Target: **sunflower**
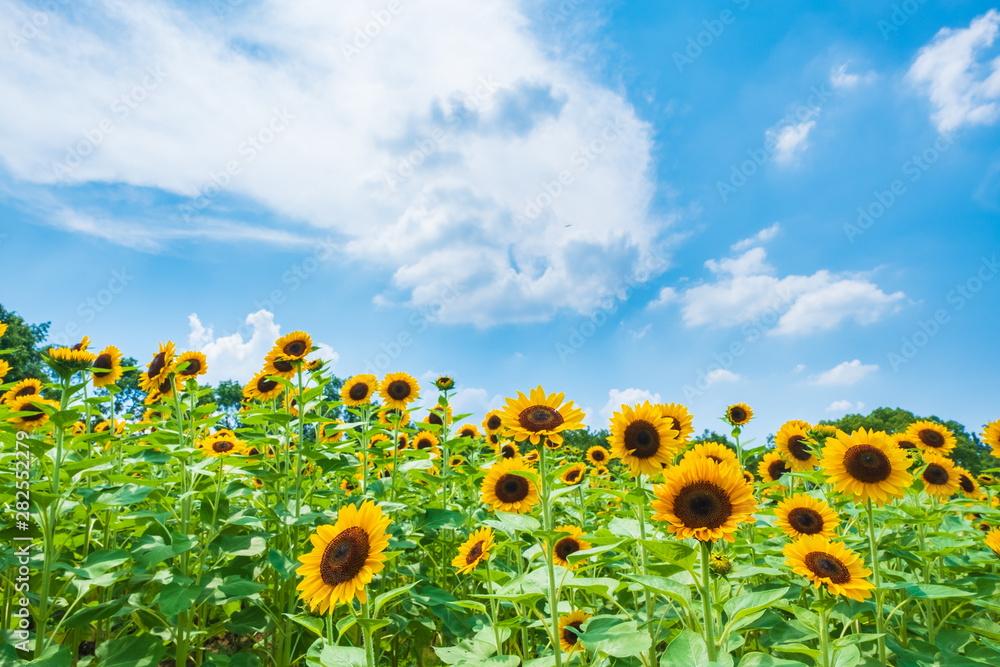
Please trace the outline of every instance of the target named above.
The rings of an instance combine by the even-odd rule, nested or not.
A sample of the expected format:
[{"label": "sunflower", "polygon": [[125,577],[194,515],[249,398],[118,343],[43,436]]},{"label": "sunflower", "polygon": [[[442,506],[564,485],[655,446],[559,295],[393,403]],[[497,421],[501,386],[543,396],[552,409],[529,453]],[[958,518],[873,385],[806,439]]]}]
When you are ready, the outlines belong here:
[{"label": "sunflower", "polygon": [[263,370],[268,376],[276,376],[291,380],[295,375],[296,369],[295,363],[285,358],[279,350],[273,349],[266,354]]},{"label": "sunflower", "polygon": [[313,346],[311,337],[306,333],[302,331],[295,331],[284,336],[278,339],[272,349],[272,353],[276,352],[281,355],[284,359],[291,361],[298,361],[302,359],[312,350]]},{"label": "sunflower", "polygon": [[543,437],[555,445],[561,445],[564,440],[560,432],[582,428],[583,411],[573,407],[573,401],[563,404],[564,393],[546,394],[540,385],[530,391],[528,397],[519,391],[516,399],[508,398],[502,414],[503,425],[508,429],[516,441],[530,440],[531,444],[537,445]]},{"label": "sunflower", "polygon": [[344,435],[344,431],[338,430],[338,426],[344,424],[343,420],[337,419],[328,422],[324,422],[319,426],[318,433],[318,439],[320,443],[333,443],[341,440]]},{"label": "sunflower", "polygon": [[11,367],[7,361],[0,359],[0,381],[4,377],[11,371]]},{"label": "sunflower", "polygon": [[826,585],[828,592],[855,600],[861,601],[871,596],[872,584],[864,578],[871,575],[871,571],[864,568],[864,561],[841,542],[832,542],[827,538],[820,535],[808,535],[784,546],[783,551],[787,563],[795,573],[805,576],[818,588],[822,584]]},{"label": "sunflower", "polygon": [[739,469],[733,466],[721,465],[707,458],[696,458],[684,461],[664,471],[665,484],[654,486],[653,519],[670,522],[667,529],[681,539],[693,537],[701,541],[715,540],[722,538],[732,542],[739,523],[754,521],[752,515],[757,505],[750,485],[746,483]]},{"label": "sunflower", "polygon": [[551,450],[557,450],[561,448],[562,444],[561,442],[557,442],[551,439],[546,439],[544,443],[545,448]]},{"label": "sunflower", "polygon": [[917,450],[916,440],[906,432],[898,433],[892,435],[893,440],[900,449],[907,450]]},{"label": "sunflower", "polygon": [[416,380],[407,373],[399,372],[386,375],[381,384],[379,390],[383,403],[387,407],[406,411],[407,406],[419,397],[419,386]]},{"label": "sunflower", "polygon": [[981,440],[992,447],[992,455],[1000,459],[1000,418],[988,423],[985,427],[981,435]]},{"label": "sunflower", "polygon": [[810,444],[808,429],[796,424],[792,425],[787,423],[779,429],[775,439],[775,445],[782,458],[790,464],[793,471],[800,472],[813,470],[819,463],[819,458],[813,454]]},{"label": "sunflower", "polygon": [[441,454],[439,446],[440,442],[436,435],[423,429],[413,436],[412,445],[413,449],[418,450],[429,450],[433,456],[440,457]]},{"label": "sunflower", "polygon": [[515,459],[521,456],[518,446],[514,442],[507,441],[497,446],[496,451],[497,456],[503,459]]},{"label": "sunflower", "polygon": [[985,545],[993,551],[996,556],[1000,557],[1000,528],[994,528],[988,532],[984,539]]},{"label": "sunflower", "polygon": [[726,420],[735,427],[747,424],[753,417],[753,411],[751,407],[744,403],[738,403],[729,406],[726,411]]},{"label": "sunflower", "polygon": [[694,458],[708,458],[713,460],[719,464],[729,464],[738,466],[739,464],[736,453],[731,449],[720,443],[713,441],[706,441],[697,444],[685,453],[682,460]]},{"label": "sunflower", "polygon": [[437,388],[442,391],[447,391],[452,389],[455,385],[454,379],[448,376],[439,376],[434,383]]},{"label": "sunflower", "polygon": [[560,478],[565,484],[572,485],[579,484],[584,478],[587,468],[586,464],[581,462],[572,466],[563,472]]},{"label": "sunflower", "polygon": [[821,465],[835,491],[851,494],[862,500],[871,500],[881,506],[892,497],[902,497],[904,488],[909,487],[913,481],[912,475],[907,471],[912,462],[903,450],[897,446],[891,436],[879,431],[860,429],[849,435],[839,429],[835,438],[829,438],[822,452]]},{"label": "sunflower", "polygon": [[489,556],[489,551],[494,545],[494,531],[488,527],[483,527],[475,531],[459,548],[458,555],[452,560],[451,564],[458,569],[458,574],[466,574],[475,569],[478,564]]},{"label": "sunflower", "polygon": [[475,439],[479,439],[481,435],[476,425],[469,423],[465,423],[458,429],[457,437]]},{"label": "sunflower", "polygon": [[368,499],[359,507],[349,504],[342,508],[334,525],[319,526],[309,538],[315,549],[297,559],[304,564],[295,571],[304,578],[297,586],[301,598],[314,611],[323,614],[332,609],[339,603],[351,604],[356,597],[361,603],[367,602],[366,585],[372,581],[373,575],[381,571],[386,557],[383,553],[388,546],[389,538],[385,531],[390,519],[383,516],[381,508]]},{"label": "sunflower", "polygon": [[610,474],[610,469],[606,466],[601,465],[599,466],[595,466],[589,473],[593,478],[598,479],[608,477]]},{"label": "sunflower", "polygon": [[649,475],[659,474],[664,464],[669,463],[681,445],[677,439],[678,431],[670,427],[670,421],[662,415],[660,408],[646,402],[635,407],[623,405],[620,412],[616,412],[612,415],[610,434],[607,439],[611,445],[611,454],[621,459],[624,464],[628,465],[633,476],[642,473]]},{"label": "sunflower", "polygon": [[676,438],[681,445],[686,444],[694,431],[693,422],[693,418],[686,406],[680,404],[670,403],[668,404],[659,404],[663,417],[667,420],[668,424],[673,430],[678,431]]},{"label": "sunflower", "polygon": [[776,450],[765,454],[758,466],[757,473],[765,483],[778,482],[784,474],[791,471],[791,469],[788,464]]},{"label": "sunflower", "polygon": [[906,434],[912,438],[915,445],[924,453],[931,453],[945,456],[949,456],[956,445],[957,441],[951,431],[939,424],[925,420],[915,422],[908,427]]},{"label": "sunflower", "polygon": [[117,347],[108,345],[97,356],[93,363],[92,377],[94,388],[104,387],[115,383],[121,378],[123,373],[121,363],[122,354]]},{"label": "sunflower", "polygon": [[583,561],[579,561],[575,564],[571,564],[568,560],[569,555],[575,552],[589,549],[591,545],[580,537],[583,535],[583,530],[579,527],[570,525],[556,527],[555,531],[568,534],[556,541],[553,548],[553,561],[555,564],[568,569],[574,569],[580,565]]},{"label": "sunflower", "polygon": [[205,355],[199,351],[186,351],[177,358],[176,365],[178,369],[176,377],[179,389],[182,386],[183,382],[187,380],[196,378],[207,373],[207,360]]},{"label": "sunflower", "polygon": [[743,469],[742,474],[744,479],[748,484],[753,485],[755,482],[755,478],[752,472]]},{"label": "sunflower", "polygon": [[397,449],[401,451],[407,448],[410,442],[408,434],[402,432],[397,434]]},{"label": "sunflower", "polygon": [[223,457],[231,455],[245,455],[247,452],[246,444],[236,438],[232,432],[223,430],[207,437],[198,442],[197,448],[202,450],[205,455],[211,457]]},{"label": "sunflower", "polygon": [[572,652],[576,650],[579,639],[577,633],[582,632],[581,627],[591,616],[580,610],[574,610],[570,614],[561,616],[559,620],[559,638],[560,648],[565,652]]},{"label": "sunflower", "polygon": [[959,479],[959,486],[966,497],[976,500],[983,498],[983,493],[974,477],[966,470],[958,465],[954,467]]},{"label": "sunflower", "polygon": [[170,341],[159,344],[159,350],[150,362],[145,373],[140,376],[140,388],[147,393],[152,393],[165,381],[174,370],[174,363],[175,351],[174,344]]},{"label": "sunflower", "polygon": [[837,428],[831,424],[819,424],[810,429],[821,435],[827,437],[834,437],[836,434]]},{"label": "sunflower", "polygon": [[481,423],[487,434],[496,434],[502,429],[502,411],[494,409],[488,412]]},{"label": "sunflower", "polygon": [[373,374],[358,374],[349,378],[343,385],[339,392],[341,401],[348,407],[356,407],[370,403],[372,397],[377,388],[378,382],[377,377]]},{"label": "sunflower", "polygon": [[80,342],[70,347],[53,347],[48,350],[46,362],[59,374],[64,377],[88,369],[96,359],[97,355],[88,351],[90,339],[84,336]]},{"label": "sunflower", "polygon": [[796,427],[802,428],[804,431],[817,430],[821,427],[814,427],[808,422],[803,420],[795,419],[786,421],[782,426],[781,429],[790,429]]},{"label": "sunflower", "polygon": [[352,477],[346,477],[341,480],[340,489],[346,492],[350,493],[360,488],[360,484],[355,482],[361,481],[362,477],[360,473]]},{"label": "sunflower", "polygon": [[40,380],[33,378],[26,378],[13,385],[3,396],[0,403],[9,404],[15,399],[27,396],[37,395],[41,394],[42,384]]},{"label": "sunflower", "polygon": [[835,529],[840,525],[840,520],[837,514],[823,501],[804,493],[800,493],[778,502],[775,512],[777,520],[775,524],[794,540],[811,535],[817,535],[830,539],[835,537]]},{"label": "sunflower", "polygon": [[935,495],[943,499],[949,498],[959,489],[960,483],[959,474],[953,462],[946,457],[930,453],[924,453],[924,460],[926,464],[921,474],[921,478],[924,484],[924,490],[929,494]]},{"label": "sunflower", "polygon": [[534,482],[526,477],[519,475],[514,471],[524,469],[524,463],[519,459],[503,459],[495,463],[488,471],[482,482],[481,489],[481,499],[483,503],[489,505],[493,510],[519,514],[530,512],[532,507],[539,502],[538,491]]},{"label": "sunflower", "polygon": [[729,574],[732,572],[733,566],[731,559],[723,553],[714,553],[714,552],[710,554],[709,563],[712,572],[720,576],[724,576]]},{"label": "sunflower", "polygon": [[992,475],[983,473],[977,476],[977,480],[980,485],[985,486],[992,486],[996,484],[996,478]]},{"label": "sunflower", "polygon": [[[96,424],[93,429],[93,433],[99,433],[109,431],[110,427],[110,421],[105,420]],[[114,432],[116,436],[123,433],[125,428],[125,421],[116,420]]]},{"label": "sunflower", "polygon": [[244,390],[244,396],[261,401],[268,401],[281,395],[286,387],[283,384],[275,380],[270,379],[266,372],[262,370],[257,373]]},{"label": "sunflower", "polygon": [[539,458],[539,454],[537,450],[533,450],[522,456],[522,459],[525,464],[532,465],[538,462]]},{"label": "sunflower", "polygon": [[402,427],[408,422],[407,411],[393,408],[382,408],[376,412],[377,421],[384,426],[391,428],[398,426]]},{"label": "sunflower", "polygon": [[382,433],[371,436],[368,442],[368,447],[381,451],[388,449],[392,442],[390,436]]},{"label": "sunflower", "polygon": [[467,464],[467,460],[463,456],[459,455],[454,455],[450,457],[448,464],[451,467],[458,467]]},{"label": "sunflower", "polygon": [[8,403],[12,412],[29,414],[12,417],[8,419],[18,430],[31,433],[45,425],[49,421],[49,416],[41,406],[47,406],[57,411],[59,406],[55,401],[49,400],[37,395],[26,395],[14,399]]},{"label": "sunflower", "polygon": [[320,370],[325,362],[322,358],[315,358],[307,362],[305,367],[307,371],[314,372]]},{"label": "sunflower", "polygon": [[610,452],[603,446],[598,445],[589,448],[586,453],[586,457],[589,462],[595,466],[599,467],[606,466],[611,459]]},{"label": "sunflower", "polygon": [[6,332],[8,327],[7,323],[0,322],[0,338],[2,338]]},{"label": "sunflower", "polygon": [[444,420],[441,414],[446,414],[447,423],[452,424],[452,409],[449,405],[444,413],[443,413],[441,406],[437,405],[430,409],[430,410],[423,420],[424,423],[440,426],[444,426]]}]

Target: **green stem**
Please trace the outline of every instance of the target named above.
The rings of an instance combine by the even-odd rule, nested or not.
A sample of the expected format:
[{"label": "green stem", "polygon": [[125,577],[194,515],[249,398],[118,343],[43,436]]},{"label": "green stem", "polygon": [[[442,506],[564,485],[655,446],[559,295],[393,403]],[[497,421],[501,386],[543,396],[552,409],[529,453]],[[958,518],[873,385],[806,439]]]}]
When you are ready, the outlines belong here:
[{"label": "green stem", "polygon": [[[639,547],[643,576],[648,576],[648,554],[644,543],[646,539],[645,512],[646,493],[642,483],[642,477],[641,473],[636,476],[636,490],[642,498],[641,502],[636,506],[636,511],[639,522],[641,541]],[[654,604],[651,592],[648,588],[644,586],[646,611],[646,620],[651,643],[649,650],[649,665],[656,665],[656,651],[653,621],[654,611]]]},{"label": "green stem", "polygon": [[[364,638],[366,660],[367,667],[375,667],[375,658],[373,640],[373,634],[370,623],[362,623],[362,630]],[[369,613],[368,602],[362,603],[362,617],[366,620],[370,620]]]},{"label": "green stem", "polygon": [[701,541],[702,577],[702,603],[703,607],[705,640],[708,651],[710,661],[715,661],[717,656],[717,648],[715,644],[714,629],[714,622],[711,598],[710,575],[710,557],[712,546],[711,541]]},{"label": "green stem", "polygon": [[[822,661],[822,667],[832,667],[830,649],[828,619],[829,611],[825,604],[820,611],[820,642]],[[818,601],[823,602],[824,597],[824,593],[821,587],[818,594]]]},{"label": "green stem", "polygon": [[492,597],[493,593],[493,584],[490,565],[490,557],[485,558],[488,586],[488,590],[491,596],[490,600],[492,616],[492,621],[498,656],[503,653],[501,636],[499,626],[499,616],[497,608],[497,601],[495,597]]},{"label": "green stem", "polygon": [[876,616],[876,631],[879,635],[877,642],[879,659],[882,665],[888,664],[886,660],[886,649],[884,636],[883,597],[880,585],[880,569],[877,554],[877,547],[873,512],[871,499],[867,498],[865,506],[868,520],[870,554],[875,588]]},{"label": "green stem", "polygon": [[[553,647],[555,667],[561,667],[562,661],[561,651],[558,639],[558,596],[554,573],[554,546],[550,537],[546,537],[543,546],[547,568],[548,580],[551,631],[550,635]],[[553,530],[547,474],[545,438],[539,443],[539,478],[541,486],[541,494],[544,530],[549,533]]]}]

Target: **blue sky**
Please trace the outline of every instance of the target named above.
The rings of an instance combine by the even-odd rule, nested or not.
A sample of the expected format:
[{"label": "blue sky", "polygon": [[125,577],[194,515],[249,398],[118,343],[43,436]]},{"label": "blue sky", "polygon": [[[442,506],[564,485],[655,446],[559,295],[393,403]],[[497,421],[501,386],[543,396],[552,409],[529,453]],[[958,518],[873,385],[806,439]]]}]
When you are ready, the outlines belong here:
[{"label": "blue sky", "polygon": [[591,427],[602,427],[620,403],[653,399],[688,404],[698,429],[713,428],[728,403],[746,401],[758,413],[749,434],[761,439],[789,419],[821,420],[886,405],[958,420],[974,431],[998,415],[991,370],[998,366],[1000,163],[996,123],[1000,117],[1000,13],[989,3],[762,3],[751,0],[693,3],[573,1],[546,3],[377,0],[340,7],[270,1],[45,3],[0,0],[0,256],[8,276],[0,302],[32,321],[51,321],[57,343],[87,335],[146,362],[162,339],[209,354],[210,379],[249,379],[278,334],[309,330],[339,375],[404,370],[426,382],[445,372],[459,380],[458,407],[476,415],[539,383],[586,408]]}]

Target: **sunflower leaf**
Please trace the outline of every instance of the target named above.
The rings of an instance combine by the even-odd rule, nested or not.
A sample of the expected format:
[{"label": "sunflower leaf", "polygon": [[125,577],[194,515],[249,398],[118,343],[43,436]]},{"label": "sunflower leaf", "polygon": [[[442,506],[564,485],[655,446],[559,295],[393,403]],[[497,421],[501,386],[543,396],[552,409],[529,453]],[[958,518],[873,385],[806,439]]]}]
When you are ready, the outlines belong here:
[{"label": "sunflower leaf", "polygon": [[373,604],[374,614],[378,615],[381,610],[389,603],[403,595],[416,585],[419,582],[414,582],[409,584],[386,592],[380,595],[375,599]]},{"label": "sunflower leaf", "polygon": [[710,663],[707,644],[701,635],[690,630],[684,630],[670,643],[660,659],[660,667],[709,667]]}]

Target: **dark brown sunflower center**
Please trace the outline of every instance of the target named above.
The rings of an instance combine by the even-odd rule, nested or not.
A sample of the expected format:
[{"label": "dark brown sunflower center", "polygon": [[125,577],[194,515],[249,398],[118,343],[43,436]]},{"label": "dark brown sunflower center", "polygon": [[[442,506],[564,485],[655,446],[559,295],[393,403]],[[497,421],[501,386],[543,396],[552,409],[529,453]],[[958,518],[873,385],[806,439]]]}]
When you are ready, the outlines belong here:
[{"label": "dark brown sunflower center", "polygon": [[926,468],[922,476],[925,482],[934,485],[943,485],[949,483],[949,472],[942,466],[935,463],[931,463]]},{"label": "dark brown sunflower center", "polygon": [[892,465],[886,454],[872,445],[863,444],[850,447],[845,454],[843,463],[846,471],[855,479],[864,483],[872,484],[887,480],[892,472]]},{"label": "dark brown sunflower center", "polygon": [[626,427],[623,438],[624,445],[629,454],[637,458],[646,459],[654,456],[660,451],[660,439],[659,434],[654,426],[645,420],[635,420]]},{"label": "dark brown sunflower center", "polygon": [[567,537],[559,540],[556,544],[554,549],[556,556],[562,560],[566,561],[569,555],[580,550],[582,545],[573,537]]},{"label": "dark brown sunflower center", "polygon": [[29,415],[21,417],[21,421],[26,422],[32,422],[43,418],[46,416],[43,410],[40,408],[27,401],[23,405],[19,407],[18,411],[33,413]]},{"label": "dark brown sunflower center", "polygon": [[504,473],[497,481],[495,485],[495,494],[500,501],[506,503],[513,503],[521,501],[526,498],[529,492],[528,480],[521,476]]},{"label": "dark brown sunflower center", "polygon": [[847,584],[851,579],[850,572],[840,560],[829,554],[822,552],[811,552],[805,556],[804,561],[808,569],[818,577],[830,579],[831,582],[837,584]]},{"label": "dark brown sunflower center", "polygon": [[480,539],[476,544],[471,547],[466,557],[466,563],[470,565],[474,563],[483,553],[483,547],[484,541]]},{"label": "dark brown sunflower center", "polygon": [[681,428],[681,423],[677,418],[673,417],[668,417],[671,423],[670,428],[679,432],[680,432]]},{"label": "dark brown sunflower center", "polygon": [[[294,365],[290,361],[283,359],[275,359],[272,365],[278,372],[283,373],[288,373],[294,371]],[[200,369],[200,364],[198,366]],[[189,370],[191,368],[189,365]]]},{"label": "dark brown sunflower center", "polygon": [[168,394],[171,390],[172,386],[169,378],[168,378],[159,383],[157,390],[161,394]]},{"label": "dark brown sunflower center", "polygon": [[532,432],[536,432],[555,429],[564,422],[564,419],[558,411],[551,407],[543,405],[534,405],[528,407],[519,414],[518,420],[521,427]]},{"label": "dark brown sunflower center", "polygon": [[499,436],[496,434],[492,434],[489,436],[489,440],[491,444],[495,445],[499,443]]},{"label": "dark brown sunflower center", "polygon": [[22,396],[36,395],[38,389],[33,385],[29,385],[22,388],[16,392],[14,397],[17,398],[24,397]]},{"label": "dark brown sunflower center", "polygon": [[439,413],[432,411],[428,416],[428,423],[436,425],[441,426],[443,425],[443,421],[441,416]]},{"label": "dark brown sunflower center", "polygon": [[767,469],[771,481],[778,481],[783,474],[789,471],[789,468],[787,464],[784,460],[778,459],[770,463]]},{"label": "dark brown sunflower center", "polygon": [[509,445],[504,445],[501,449],[501,454],[502,458],[508,459],[513,458],[517,455],[517,450],[513,445],[507,444]]},{"label": "dark brown sunflower center", "polygon": [[320,564],[320,572],[323,582],[328,585],[336,585],[349,581],[361,572],[369,555],[369,537],[366,531],[357,525],[348,528],[333,538],[323,551]]},{"label": "dark brown sunflower center", "polygon": [[801,435],[794,435],[788,438],[788,448],[790,453],[798,460],[803,461],[811,460],[812,454],[806,442],[806,438]]},{"label": "dark brown sunflower center", "polygon": [[475,436],[475,432],[472,429],[467,428],[460,430],[459,435],[460,437],[464,437],[471,438]]},{"label": "dark brown sunflower center", "polygon": [[147,372],[147,377],[150,379],[157,377],[166,365],[165,352],[160,352],[154,357],[149,366]]},{"label": "dark brown sunflower center", "polygon": [[735,423],[740,423],[746,420],[747,414],[743,408],[734,406],[729,411],[730,420]]},{"label": "dark brown sunflower center", "polygon": [[597,450],[591,453],[592,459],[597,462],[603,462],[606,458],[604,452],[601,450]]},{"label": "dark brown sunflower center", "polygon": [[810,508],[800,507],[796,507],[789,512],[788,517],[788,522],[791,527],[800,533],[809,535],[818,533],[823,530],[824,525],[822,516],[816,511]]},{"label": "dark brown sunflower center", "polygon": [[367,384],[362,382],[358,382],[350,387],[348,394],[351,400],[358,401],[362,400],[369,394],[369,388]]},{"label": "dark brown sunflower center", "polygon": [[727,492],[712,482],[700,481],[686,486],[679,491],[674,502],[674,512],[686,528],[717,528],[725,524],[731,516],[733,508]]},{"label": "dark brown sunflower center", "polygon": [[250,456],[256,456],[260,454],[260,450],[255,447],[252,447],[247,450],[247,455]]},{"label": "dark brown sunflower center", "polygon": [[284,353],[292,357],[301,357],[307,350],[307,346],[305,341],[301,340],[294,340],[285,344],[282,350]]},{"label": "dark brown sunflower center", "polygon": [[105,353],[99,355],[92,365],[96,369],[101,369],[100,371],[95,370],[93,374],[96,377],[102,378],[110,372],[113,362],[110,354]]},{"label": "dark brown sunflower center", "polygon": [[[203,368],[200,360],[196,358],[186,360],[187,364],[184,370],[180,372],[180,375],[185,376],[195,376],[199,374]],[[276,362],[274,367],[279,368],[279,362]]]},{"label": "dark brown sunflower center", "polygon": [[83,344],[82,342],[74,345],[70,348],[73,351],[81,351],[85,348],[83,348]]},{"label": "dark brown sunflower center", "polygon": [[220,440],[213,443],[212,448],[217,453],[224,453],[233,450],[235,446],[233,442],[224,440]]},{"label": "dark brown sunflower center", "polygon": [[433,448],[433,443],[430,439],[426,438],[419,438],[415,443],[415,448],[419,450],[428,449]]},{"label": "dark brown sunflower center", "polygon": [[918,436],[923,443],[927,446],[935,449],[940,448],[945,445],[945,440],[941,433],[932,429],[922,429],[918,434]]},{"label": "dark brown sunflower center", "polygon": [[262,393],[267,393],[272,391],[278,386],[278,382],[271,380],[266,377],[261,377],[256,384],[258,390]]},{"label": "dark brown sunflower center", "polygon": [[500,417],[496,415],[493,415],[489,417],[486,425],[489,430],[494,431],[500,428],[502,422]]},{"label": "dark brown sunflower center", "polygon": [[707,455],[706,457],[714,461],[719,464],[723,464],[723,460],[721,457],[713,455]]},{"label": "dark brown sunflower center", "polygon": [[576,481],[580,477],[581,471],[578,469],[572,469],[566,472],[566,481],[571,482]]},{"label": "dark brown sunflower center", "polygon": [[914,449],[915,445],[912,441],[906,440],[902,440],[897,443],[901,449]]},{"label": "dark brown sunflower center", "polygon": [[394,400],[401,401],[409,397],[412,392],[412,388],[408,382],[401,380],[395,380],[389,384],[386,391],[390,398]]},{"label": "dark brown sunflower center", "polygon": [[571,628],[579,633],[583,621],[575,621],[567,624],[564,628],[562,633],[564,642],[572,646],[576,644],[579,638],[577,634],[576,634],[568,629]]},{"label": "dark brown sunflower center", "polygon": [[964,474],[960,474],[960,485],[963,491],[970,494],[974,492],[975,486],[972,479]]}]

